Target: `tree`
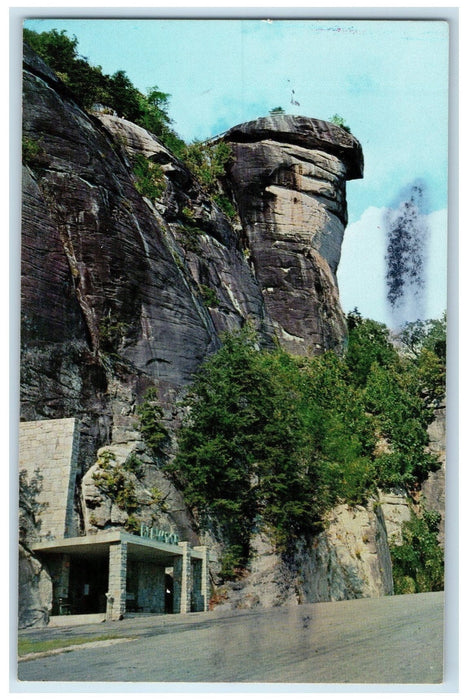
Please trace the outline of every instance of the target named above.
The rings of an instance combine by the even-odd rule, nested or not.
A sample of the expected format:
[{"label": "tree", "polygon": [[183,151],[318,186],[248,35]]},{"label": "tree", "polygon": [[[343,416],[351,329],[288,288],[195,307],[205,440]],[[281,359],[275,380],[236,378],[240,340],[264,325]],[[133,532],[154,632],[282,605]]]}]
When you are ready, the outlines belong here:
[{"label": "tree", "polygon": [[438,525],[440,521],[440,516],[437,512],[424,510],[419,518],[412,512],[410,521],[403,524],[402,531],[402,541],[401,545],[391,544],[390,549],[392,564],[395,594],[404,594],[443,590],[444,584],[444,558],[443,551],[438,542]]},{"label": "tree", "polygon": [[346,380],[346,368],[341,360],[331,353],[321,358],[296,358],[281,350],[269,352],[259,350],[252,329],[247,328],[225,336],[222,348],[204,364],[197,376],[187,401],[190,416],[179,434],[179,451],[170,471],[183,488],[187,501],[197,512],[202,524],[213,518],[218,522],[229,545],[228,553],[232,564],[236,551],[238,565],[247,562],[251,534],[255,526],[267,528],[279,545],[286,545],[292,538],[311,535],[321,530],[324,513],[341,498],[360,503],[372,484],[372,429],[356,391]]},{"label": "tree", "polygon": [[101,67],[91,67],[84,58],[79,56],[77,51],[78,41],[76,37],[69,38],[64,30],[60,31],[55,30],[39,33],[26,29],[24,29],[24,37],[31,47],[57,74],[73,94],[78,102],[87,109],[106,94],[107,84],[107,77],[102,74]]},{"label": "tree", "polygon": [[389,367],[398,362],[398,354],[391,342],[389,331],[384,324],[368,319],[364,319],[355,308],[347,317],[348,331],[348,342],[345,359],[352,381],[358,386],[365,386],[373,364],[377,362],[377,366]]}]

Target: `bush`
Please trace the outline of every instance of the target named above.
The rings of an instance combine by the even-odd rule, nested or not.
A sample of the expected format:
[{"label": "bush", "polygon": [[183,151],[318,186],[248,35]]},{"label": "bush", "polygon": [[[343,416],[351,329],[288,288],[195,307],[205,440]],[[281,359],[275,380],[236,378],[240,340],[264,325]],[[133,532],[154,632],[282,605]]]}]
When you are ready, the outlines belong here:
[{"label": "bush", "polygon": [[134,514],[138,508],[139,504],[136,498],[136,492],[134,483],[127,475],[129,470],[125,466],[117,463],[115,454],[109,450],[105,450],[99,455],[98,464],[99,469],[93,473],[92,477],[96,487],[120,508],[127,513],[127,520],[125,524],[125,528],[132,532],[139,530],[139,526]]},{"label": "bush", "polygon": [[22,140],[22,161],[24,165],[37,166],[46,165],[46,154],[40,142],[29,137],[24,136]]},{"label": "bush", "polygon": [[337,114],[334,114],[330,119],[329,121],[349,133],[351,133],[351,130],[349,126],[345,124],[344,118]]},{"label": "bush", "polygon": [[438,525],[440,521],[440,516],[436,511],[423,511],[422,516],[418,517],[412,512],[410,521],[404,523],[402,530],[402,537],[403,541],[401,545],[391,545],[390,550],[392,561],[395,594],[414,593],[443,590],[444,584],[444,561],[443,552],[438,542]]},{"label": "bush", "polygon": [[166,188],[164,173],[160,165],[151,161],[141,154],[136,154],[134,162],[133,171],[136,178],[136,182],[135,187],[141,195],[151,200],[157,200],[162,196]]},{"label": "bush", "polygon": [[202,298],[205,305],[210,308],[217,308],[220,303],[219,299],[215,290],[206,285],[201,284],[199,287]]},{"label": "bush", "polygon": [[136,412],[139,419],[139,427],[144,441],[155,456],[161,456],[162,448],[169,438],[169,434],[162,421],[163,417],[163,412],[159,404],[158,399],[157,388],[151,387],[146,393],[142,402],[137,408]]}]

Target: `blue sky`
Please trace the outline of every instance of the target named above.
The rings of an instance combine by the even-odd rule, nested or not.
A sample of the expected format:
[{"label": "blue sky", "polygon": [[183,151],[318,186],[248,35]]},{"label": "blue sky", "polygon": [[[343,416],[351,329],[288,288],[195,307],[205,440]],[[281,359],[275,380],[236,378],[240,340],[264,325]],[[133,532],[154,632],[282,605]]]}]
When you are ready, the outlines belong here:
[{"label": "blue sky", "polygon": [[[339,113],[362,144],[365,161],[365,179],[347,183],[349,219],[338,276],[342,306],[346,312],[357,306],[362,314],[392,325],[395,321],[385,301],[385,241],[382,222],[391,210],[396,210],[415,181],[425,188],[420,212],[427,235],[427,265],[424,316],[438,317],[446,307],[448,73],[448,25],[444,22],[431,21],[293,20],[175,20],[107,19],[49,20],[27,20],[26,26],[39,32],[57,28],[77,37],[79,53],[109,74],[122,69],[142,92],[154,85],[171,94],[169,109],[175,131],[186,140],[207,138],[234,125],[264,115],[273,107],[281,106],[289,113],[325,119]],[[407,308],[408,320],[416,313]],[[292,96],[300,105],[291,104]]]}]

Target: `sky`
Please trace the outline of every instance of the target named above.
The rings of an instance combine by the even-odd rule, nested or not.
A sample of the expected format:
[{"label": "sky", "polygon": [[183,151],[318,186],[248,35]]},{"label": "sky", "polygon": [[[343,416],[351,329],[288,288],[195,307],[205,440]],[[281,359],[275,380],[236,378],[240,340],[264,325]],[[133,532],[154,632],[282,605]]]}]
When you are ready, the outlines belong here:
[{"label": "sky", "polygon": [[[64,30],[78,39],[78,52],[109,75],[122,69],[141,92],[155,85],[171,95],[169,111],[175,131],[186,141],[212,137],[239,123],[267,115],[272,108],[280,106],[288,113],[328,120],[338,113],[364,148],[364,178],[347,183],[348,221],[338,273],[341,304],[346,313],[357,307],[362,315],[394,327],[408,319],[440,317],[446,306],[447,263],[448,81],[448,26],[444,21],[416,20],[288,20],[230,19],[150,20],[128,19],[27,20],[25,26],[36,31]],[[424,279],[416,305],[408,300],[415,290],[408,286],[406,300],[393,314],[387,301],[386,262],[389,230],[415,185],[420,189],[417,211]]]}]

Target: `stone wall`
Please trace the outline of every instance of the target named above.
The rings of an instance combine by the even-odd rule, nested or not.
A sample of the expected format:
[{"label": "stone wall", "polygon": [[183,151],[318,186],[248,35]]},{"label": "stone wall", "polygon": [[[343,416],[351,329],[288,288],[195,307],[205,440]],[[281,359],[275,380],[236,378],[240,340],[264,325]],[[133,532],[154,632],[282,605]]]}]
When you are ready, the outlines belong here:
[{"label": "stone wall", "polygon": [[25,470],[28,481],[36,475],[40,478],[40,489],[36,499],[43,507],[37,522],[37,537],[70,537],[78,534],[74,516],[74,498],[75,484],[78,467],[79,434],[75,418],[63,418],[65,419],[45,420],[20,423],[19,438],[19,472]]}]

